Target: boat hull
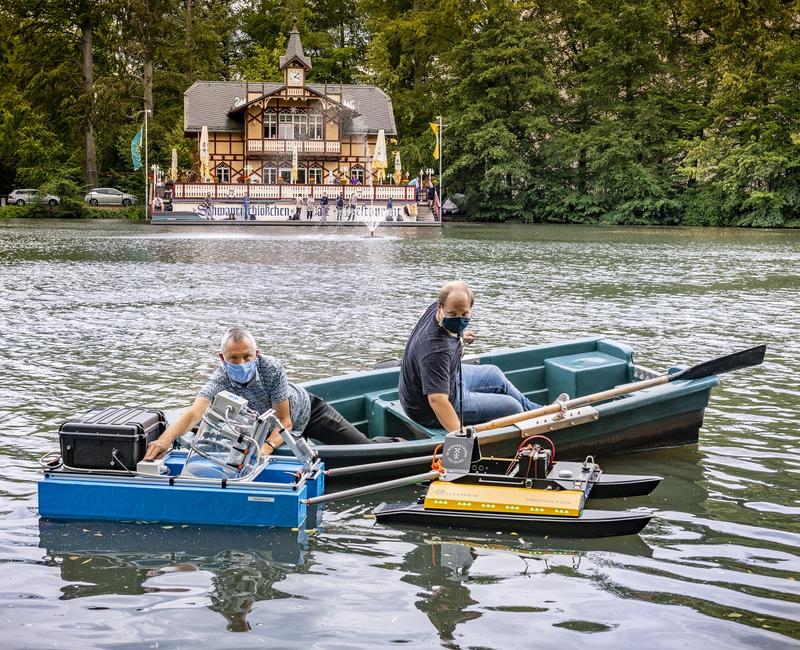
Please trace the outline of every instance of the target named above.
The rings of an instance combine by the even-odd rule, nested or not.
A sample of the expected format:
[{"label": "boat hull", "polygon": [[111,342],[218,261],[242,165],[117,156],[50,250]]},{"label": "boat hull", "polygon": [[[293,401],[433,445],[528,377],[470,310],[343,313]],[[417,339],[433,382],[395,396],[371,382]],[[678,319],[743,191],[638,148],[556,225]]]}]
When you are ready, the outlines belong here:
[{"label": "boat hull", "polygon": [[127,521],[264,527],[298,527],[307,519],[307,508],[303,500],[322,493],[324,489],[324,471],[321,467],[310,477],[299,484],[292,480],[300,465],[292,459],[277,459],[261,472],[256,481],[245,483],[215,480],[176,480],[187,455],[183,452],[172,452],[166,461],[172,476],[156,477],[132,476],[54,470],[45,472],[38,484],[38,508],[42,518],[61,520]]},{"label": "boat hull", "polygon": [[652,517],[649,513],[626,511],[617,512],[594,510],[584,510],[579,517],[516,515],[440,510],[427,510],[419,503],[408,502],[393,504],[382,503],[374,511],[378,523],[389,524],[397,523],[463,529],[476,529],[513,532],[551,537],[590,538],[629,535],[637,534],[648,524]]}]

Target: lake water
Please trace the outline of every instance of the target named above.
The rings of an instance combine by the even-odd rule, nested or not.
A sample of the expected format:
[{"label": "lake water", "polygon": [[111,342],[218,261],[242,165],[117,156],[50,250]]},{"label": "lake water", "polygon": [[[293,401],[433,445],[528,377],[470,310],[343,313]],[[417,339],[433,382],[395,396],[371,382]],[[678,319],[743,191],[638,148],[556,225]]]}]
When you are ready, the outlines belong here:
[{"label": "lake water", "polygon": [[[261,227],[158,227],[116,222],[0,221],[0,621],[3,648],[290,648],[302,643],[315,648],[396,647],[434,648],[633,647],[779,648],[800,646],[800,387],[800,232],[725,230],[453,225],[439,230],[383,230],[384,238],[367,239],[353,233]],[[418,487],[329,504],[312,531],[263,531],[151,525],[39,522],[36,507],[37,459],[57,446],[57,426],[68,417],[99,405],[186,406],[215,366],[219,337],[228,324],[244,323],[255,332],[261,349],[284,360],[291,379],[299,381],[360,370],[401,353],[407,334],[441,283],[454,277],[469,280],[476,294],[474,352],[600,334],[631,343],[639,363],[662,371],[677,363],[691,364],[759,343],[770,345],[765,365],[725,376],[712,396],[698,446],[601,459],[606,471],[661,474],[666,478],[655,493],[626,505],[654,507],[657,516],[640,536],[583,541],[380,526],[368,514],[379,501],[412,497]]]}]

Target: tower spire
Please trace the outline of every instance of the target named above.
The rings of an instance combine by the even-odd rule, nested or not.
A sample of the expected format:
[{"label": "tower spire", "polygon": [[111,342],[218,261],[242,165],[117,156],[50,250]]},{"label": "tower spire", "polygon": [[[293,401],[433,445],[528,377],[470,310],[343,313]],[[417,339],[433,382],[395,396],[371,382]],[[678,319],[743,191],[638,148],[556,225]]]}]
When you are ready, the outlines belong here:
[{"label": "tower spire", "polygon": [[312,66],[310,57],[306,56],[304,52],[299,32],[297,28],[297,18],[293,16],[292,23],[292,29],[290,33],[285,56],[281,56],[279,62],[280,69],[283,69],[294,61],[299,62],[306,70],[310,70]]}]

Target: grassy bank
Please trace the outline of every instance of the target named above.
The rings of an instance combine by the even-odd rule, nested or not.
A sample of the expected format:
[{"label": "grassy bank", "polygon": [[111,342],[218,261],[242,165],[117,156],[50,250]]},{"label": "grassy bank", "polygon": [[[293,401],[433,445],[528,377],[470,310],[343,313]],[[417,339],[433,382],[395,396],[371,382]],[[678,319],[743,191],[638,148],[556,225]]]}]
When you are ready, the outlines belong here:
[{"label": "grassy bank", "polygon": [[0,219],[31,218],[68,218],[91,219],[123,219],[135,221],[145,219],[144,207],[140,206],[99,208],[85,205],[56,206],[52,208],[48,206],[32,205],[20,206],[11,205],[0,208]]}]

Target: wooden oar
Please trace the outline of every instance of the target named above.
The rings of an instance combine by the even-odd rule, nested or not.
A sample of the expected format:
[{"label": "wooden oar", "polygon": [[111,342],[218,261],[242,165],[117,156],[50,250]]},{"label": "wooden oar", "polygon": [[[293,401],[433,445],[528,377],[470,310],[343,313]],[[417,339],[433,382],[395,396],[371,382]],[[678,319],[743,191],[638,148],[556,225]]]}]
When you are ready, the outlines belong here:
[{"label": "wooden oar", "polygon": [[562,403],[558,402],[529,411],[500,418],[475,426],[476,432],[481,432],[512,425],[525,420],[559,412],[563,409],[572,409],[648,388],[680,380],[692,380],[762,364],[766,351],[766,345],[760,345],[698,364],[673,374],[666,374],[647,380],[621,385],[611,389],[572,399]]}]

